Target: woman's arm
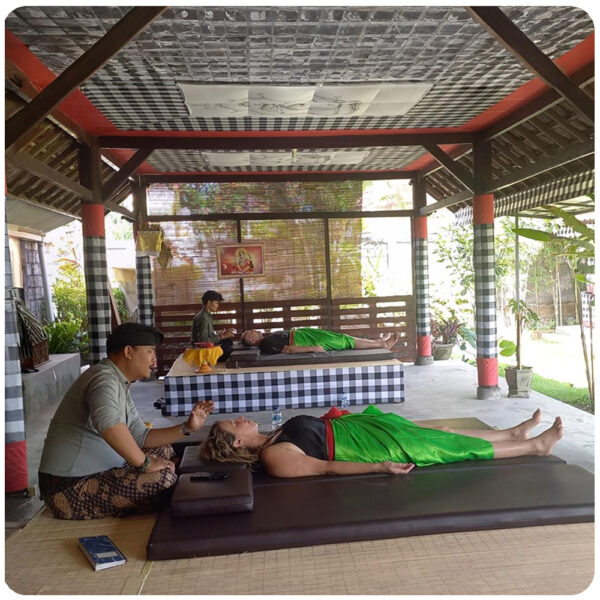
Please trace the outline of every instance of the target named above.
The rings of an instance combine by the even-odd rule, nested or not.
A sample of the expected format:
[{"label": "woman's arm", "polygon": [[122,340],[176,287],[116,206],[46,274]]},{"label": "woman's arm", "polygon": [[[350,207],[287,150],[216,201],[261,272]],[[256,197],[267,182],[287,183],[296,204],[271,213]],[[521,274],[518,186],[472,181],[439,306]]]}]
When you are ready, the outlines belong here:
[{"label": "woman's arm", "polygon": [[415,466],[411,464],[386,462],[380,463],[364,463],[340,461],[326,461],[307,456],[291,443],[281,443],[264,450],[261,454],[261,461],[268,473],[273,476],[284,478],[331,474],[356,474],[377,473],[404,474],[409,472]]}]

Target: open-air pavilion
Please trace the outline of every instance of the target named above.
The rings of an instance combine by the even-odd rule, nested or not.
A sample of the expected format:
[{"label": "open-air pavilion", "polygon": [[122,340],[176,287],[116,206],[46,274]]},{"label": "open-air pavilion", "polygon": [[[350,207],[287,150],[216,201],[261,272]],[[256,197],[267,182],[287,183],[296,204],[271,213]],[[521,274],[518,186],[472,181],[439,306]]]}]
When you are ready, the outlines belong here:
[{"label": "open-air pavilion", "polygon": [[[91,364],[104,356],[104,341],[114,322],[107,273],[104,216],[113,210],[132,222],[138,236],[160,223],[168,236],[203,234],[178,256],[191,267],[164,275],[156,257],[137,256],[136,275],[139,320],[162,328],[171,336],[162,358],[165,373],[185,342],[184,330],[173,323],[188,320],[204,289],[225,286],[228,298],[222,318],[244,330],[277,317],[277,328],[305,324],[356,331],[374,337],[386,328],[402,334],[395,355],[425,375],[432,365],[428,286],[427,218],[438,209],[450,208],[460,223],[473,222],[476,287],[477,376],[469,401],[499,402],[493,231],[496,216],[550,217],[547,206],[558,206],[576,215],[593,209],[594,157],[594,29],[589,14],[574,7],[404,7],[62,7],[19,7],[6,17],[6,222],[13,232],[42,234],[76,218],[82,221]],[[339,243],[364,219],[395,219],[410,229],[412,289],[400,296],[366,299],[356,285]],[[7,469],[6,492],[28,488],[27,445],[14,302],[6,293],[6,445]],[[436,540],[451,547],[464,541],[476,555],[495,544],[535,548],[534,531],[545,545],[564,534],[574,549],[593,547],[593,524],[582,523],[535,528],[517,530],[478,532],[476,539],[463,534]],[[214,266],[198,272],[193,256],[208,257],[220,242],[244,243],[265,240],[265,263],[274,267],[260,283],[242,277],[218,282]],[[412,184],[412,206],[364,210],[361,201],[361,181],[404,179]],[[219,593],[215,587],[159,587],[138,553],[121,580],[112,579],[117,593],[143,593]],[[286,247],[269,242],[270,223],[281,223],[297,248],[310,245],[318,267],[313,284],[304,286],[301,272],[285,273]],[[267,582],[282,573],[310,572],[300,549],[298,555],[286,550],[259,553],[265,580],[235,591],[249,593],[282,591]],[[418,593],[444,593],[444,561],[439,558],[439,582],[431,571],[415,569],[415,577],[430,583],[406,588]],[[406,559],[392,540],[365,543],[377,562]],[[576,593],[588,584],[587,573],[572,571],[574,577],[559,590],[553,580],[547,593]],[[211,577],[227,577],[231,569],[255,571],[253,562],[224,563],[213,560]],[[347,543],[337,547],[346,577],[360,557]],[[472,580],[449,583],[450,593],[484,593]],[[74,575],[66,586],[47,589],[47,593],[80,593],[87,589]],[[359,579],[348,593],[400,593],[389,580],[381,589],[361,588]],[[538,593],[533,582],[529,588],[498,586],[487,593]],[[133,520],[132,536],[148,535],[149,521]],[[52,536],[74,536],[75,524],[58,524]],[[310,557],[317,577],[332,577],[317,568],[320,547],[313,546]],[[498,581],[492,568],[480,574],[484,589]],[[548,562],[569,555],[559,544],[548,552]],[[293,593],[319,593],[318,589],[296,582]],[[6,255],[7,289],[12,286],[8,234]],[[116,536],[120,522],[112,519],[105,529]],[[441,547],[430,546],[423,555],[442,555]],[[173,582],[164,562],[161,581]],[[132,194],[133,211],[121,205]],[[296,251],[293,264],[306,260]]]}]

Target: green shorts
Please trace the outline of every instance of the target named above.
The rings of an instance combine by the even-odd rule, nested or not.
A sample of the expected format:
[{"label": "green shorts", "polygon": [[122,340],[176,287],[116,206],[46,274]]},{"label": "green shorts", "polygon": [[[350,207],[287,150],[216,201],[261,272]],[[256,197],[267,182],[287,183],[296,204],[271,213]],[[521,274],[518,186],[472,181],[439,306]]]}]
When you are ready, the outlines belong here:
[{"label": "green shorts", "polygon": [[354,338],[345,334],[324,330],[308,328],[296,328],[292,330],[290,338],[290,344],[294,346],[313,346],[317,345],[326,350],[341,350],[354,349]]}]

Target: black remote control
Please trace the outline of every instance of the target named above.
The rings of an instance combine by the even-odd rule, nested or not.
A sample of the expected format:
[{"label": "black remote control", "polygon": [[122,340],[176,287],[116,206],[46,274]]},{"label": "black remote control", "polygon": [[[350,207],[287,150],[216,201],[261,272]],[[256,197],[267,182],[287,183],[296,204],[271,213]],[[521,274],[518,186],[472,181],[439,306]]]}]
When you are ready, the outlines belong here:
[{"label": "black remote control", "polygon": [[191,481],[204,481],[219,480],[223,480],[229,477],[231,473],[224,471],[215,471],[213,472],[199,472],[191,473],[190,476]]}]

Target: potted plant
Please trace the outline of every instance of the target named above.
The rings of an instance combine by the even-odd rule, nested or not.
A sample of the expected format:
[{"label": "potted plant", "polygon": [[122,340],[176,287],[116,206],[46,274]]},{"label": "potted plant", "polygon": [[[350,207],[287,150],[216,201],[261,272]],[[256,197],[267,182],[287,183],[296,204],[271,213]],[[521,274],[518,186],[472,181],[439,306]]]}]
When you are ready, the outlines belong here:
[{"label": "potted plant", "polygon": [[436,316],[431,319],[431,331],[433,346],[433,356],[434,360],[446,360],[450,358],[454,347],[457,343],[459,334],[464,324],[452,312],[449,317]]},{"label": "potted plant", "polygon": [[508,386],[508,397],[523,397],[528,398],[530,393],[533,372],[531,367],[523,366],[521,360],[521,344],[523,327],[533,328],[537,326],[539,319],[538,314],[528,308],[524,301],[517,302],[515,299],[509,301],[509,307],[515,318],[516,332],[516,342],[509,340],[501,340],[499,344],[501,349],[499,353],[503,356],[511,356],[516,355],[516,367],[506,367],[505,375]]}]

